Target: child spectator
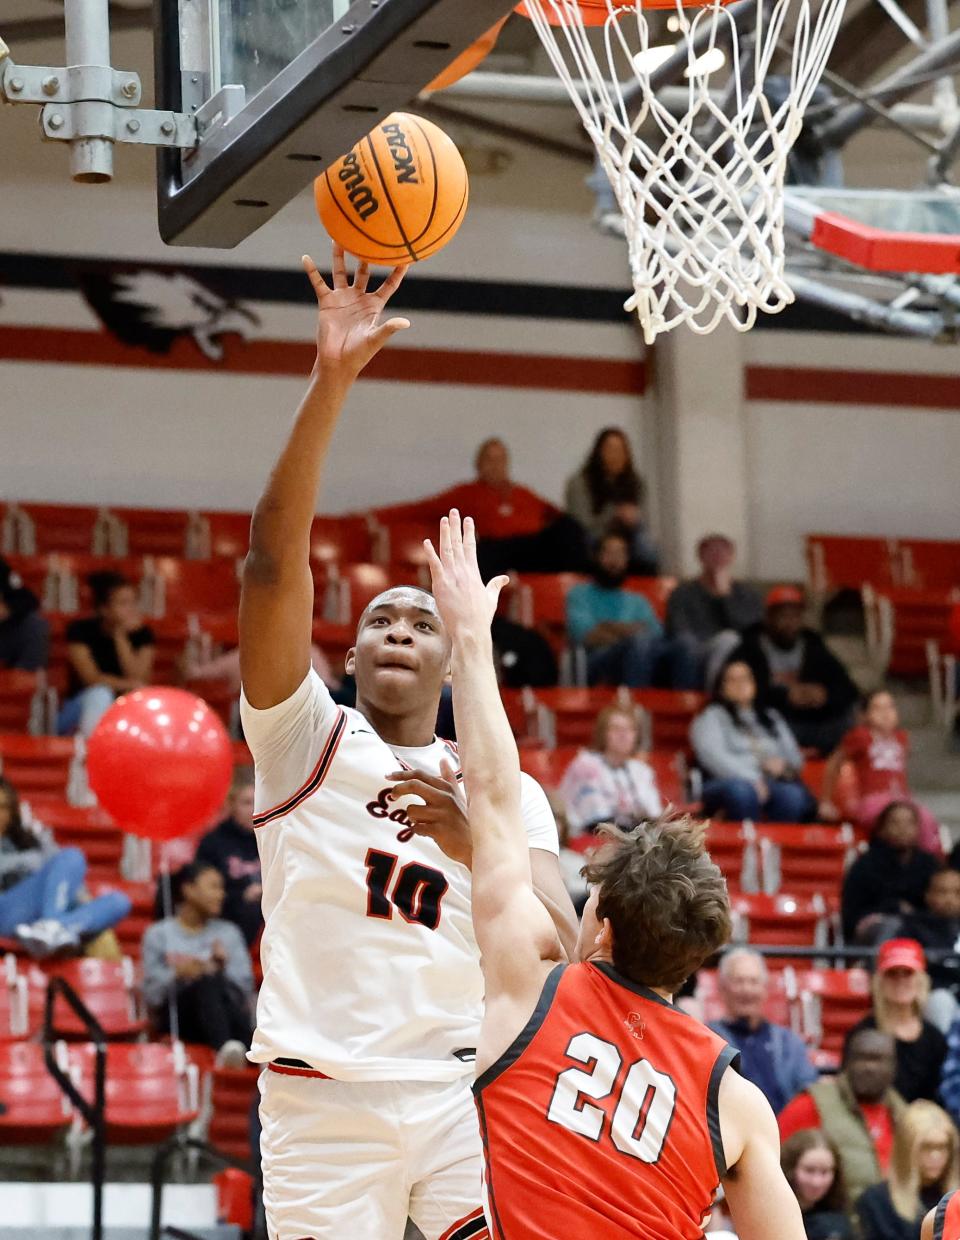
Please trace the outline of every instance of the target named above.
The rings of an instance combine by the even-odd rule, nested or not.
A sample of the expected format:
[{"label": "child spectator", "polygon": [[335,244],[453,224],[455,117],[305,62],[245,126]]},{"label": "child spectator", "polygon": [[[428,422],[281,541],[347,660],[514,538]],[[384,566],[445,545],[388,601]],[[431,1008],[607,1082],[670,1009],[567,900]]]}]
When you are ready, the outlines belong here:
[{"label": "child spectator", "polygon": [[876,970],[871,985],[873,1001],[872,1012],[858,1023],[850,1033],[863,1029],[876,1028],[893,1035],[896,1045],[897,1065],[894,1087],[907,1103],[923,1098],[933,1101],[937,1097],[946,1048],[944,1034],[923,1016],[930,991],[930,981],[922,948],[915,940],[900,938],[883,943],[877,955]]},{"label": "child spectator", "polygon": [[208,1045],[218,1050],[218,1061],[225,1066],[243,1067],[252,1034],[253,973],[247,946],[237,926],[221,918],[225,885],[218,869],[201,861],[183,867],[174,878],[175,914],[149,926],[143,937],[143,991],[159,1032],[171,1032],[171,1005],[176,1009],[179,1036],[184,1040]]},{"label": "child spectator", "polygon": [[631,570],[642,575],[654,575],[657,571],[657,554],[648,537],[643,512],[645,484],[635,468],[629,443],[623,431],[618,428],[606,428],[598,434],[581,469],[566,482],[566,511],[585,529],[590,544],[595,548],[607,532],[614,528],[623,533],[628,545]]},{"label": "child spectator", "polygon": [[88,580],[94,598],[95,616],[74,621],[68,626],[66,634],[70,672],[68,695],[60,711],[57,727],[60,735],[80,734],[88,736],[118,695],[143,687],[149,683],[152,674],[155,640],[153,632],[142,620],[135,589],[123,576],[113,572],[91,574]]},{"label": "child spectator", "polygon": [[639,722],[635,709],[614,705],[601,710],[596,721],[592,749],[582,749],[565,772],[560,788],[569,828],[573,835],[586,833],[599,823],[610,822],[625,827],[634,827],[639,820],[659,817],[664,810],[652,768],[638,756]]},{"label": "child spectator", "polygon": [[[861,799],[856,812],[857,822],[870,830],[881,812],[893,801],[911,801],[907,780],[906,767],[909,744],[908,734],[900,728],[896,701],[887,689],[878,689],[869,694],[865,699],[860,723],[844,735],[838,748],[830,758],[825,769],[820,814],[825,821],[839,821],[840,814],[832,800],[843,762],[849,761],[854,765]],[[940,826],[928,809],[915,803],[920,821],[919,845],[934,855],[941,855]]]},{"label": "child spectator", "polygon": [[229,815],[200,840],[195,861],[214,866],[224,879],[225,893],[222,912],[223,917],[238,926],[249,946],[254,943],[264,923],[261,905],[262,890],[260,858],[253,824],[254,806],[254,773],[251,767],[235,768],[228,801]]},{"label": "child spectator", "polygon": [[923,1218],[939,1201],[942,1195],[960,1186],[960,1163],[958,1134],[948,1115],[932,1102],[920,1100],[912,1103],[906,1110],[897,1125],[889,1174],[886,1181],[867,1188],[856,1205],[861,1240],[919,1240]]},{"label": "child spectator", "polygon": [[34,956],[44,957],[63,952],[79,952],[84,940],[94,938],[130,914],[131,902],[122,892],[108,892],[94,899],[86,899],[83,890],[87,859],[78,848],[58,849],[47,833],[30,830],[23,822],[17,793],[10,781],[0,778],[0,937],[15,935]]},{"label": "child spectator", "polygon": [[807,1240],[854,1240],[854,1232],[847,1210],[846,1194],[838,1151],[832,1141],[818,1129],[805,1129],[795,1133],[784,1142],[781,1151],[781,1167],[800,1204]]},{"label": "child spectator", "polygon": [[895,802],[888,805],[876,821],[867,850],[856,859],[844,877],[841,900],[841,915],[844,935],[848,942],[873,943],[898,931],[901,917],[915,913],[923,906],[924,896],[933,874],[940,868],[937,859],[919,847],[919,814],[911,802]]},{"label": "child spectator", "polygon": [[[936,870],[930,877],[924,897],[924,908],[901,918],[897,936],[918,940],[928,956],[928,970],[933,988],[926,1010],[926,1017],[945,1034],[960,1013],[960,953],[960,872],[950,868]],[[937,953],[931,960],[931,953]]]},{"label": "child spectator", "polygon": [[728,819],[803,822],[813,818],[816,802],[800,778],[804,759],[788,726],[775,710],[756,705],[756,682],[749,666],[744,661],[731,661],[719,672],[712,702],[692,721],[691,743],[705,778],[703,793],[705,815],[723,813]]},{"label": "child spectator", "polygon": [[40,613],[38,599],[23,583],[18,574],[14,572],[7,561],[0,557],[0,668],[37,671],[47,667],[49,648],[49,623]]}]

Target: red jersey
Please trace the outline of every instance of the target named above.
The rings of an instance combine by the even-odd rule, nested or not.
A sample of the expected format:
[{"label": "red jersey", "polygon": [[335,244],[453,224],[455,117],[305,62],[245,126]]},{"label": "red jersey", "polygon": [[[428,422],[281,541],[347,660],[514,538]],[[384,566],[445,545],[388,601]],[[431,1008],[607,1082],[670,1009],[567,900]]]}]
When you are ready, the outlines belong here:
[{"label": "red jersey", "polygon": [[945,1195],[938,1204],[934,1218],[934,1240],[960,1240],[960,1191],[954,1191]]},{"label": "red jersey", "polygon": [[905,731],[899,730],[885,736],[874,732],[866,726],[858,726],[849,731],[842,740],[842,752],[855,766],[861,797],[881,794],[899,797],[908,795],[906,772],[906,763],[909,741]]},{"label": "red jersey", "polygon": [[700,1240],[725,1165],[719,1127],[718,1096],[722,1072],[738,1059],[738,1052],[713,1032],[648,989],[623,978],[605,961],[558,967],[549,975],[533,1017],[502,1057],[476,1080],[474,1087],[484,1148],[486,1205],[491,1240]]}]

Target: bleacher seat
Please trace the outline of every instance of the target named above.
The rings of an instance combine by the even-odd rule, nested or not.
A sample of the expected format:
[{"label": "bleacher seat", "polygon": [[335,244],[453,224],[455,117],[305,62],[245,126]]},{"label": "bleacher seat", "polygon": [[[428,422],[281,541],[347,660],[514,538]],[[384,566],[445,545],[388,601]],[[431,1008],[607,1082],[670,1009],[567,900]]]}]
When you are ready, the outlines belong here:
[{"label": "bleacher seat", "polygon": [[[355,629],[363,610],[371,600],[383,591],[393,586],[411,583],[400,573],[395,573],[392,568],[378,564],[357,562],[341,564],[330,562],[329,594],[326,606],[322,609],[324,619],[337,624],[345,624]],[[315,612],[319,610],[315,604]]]},{"label": "bleacher seat", "polygon": [[534,709],[536,734],[550,748],[566,745],[588,745],[592,740],[596,718],[599,711],[617,700],[619,691],[609,687],[586,688],[582,687],[554,687],[530,690],[528,699]]},{"label": "bleacher seat", "polygon": [[155,640],[152,672],[150,678],[151,683],[166,685],[179,683],[181,675],[179,665],[185,650],[189,635],[189,625],[185,616],[171,616],[158,619],[148,619],[146,622],[153,631]]},{"label": "bleacher seat", "polygon": [[109,520],[105,509],[88,506],[45,504],[27,502],[12,505],[17,521],[18,533],[17,551],[31,555],[52,552],[74,552],[102,554],[108,552]]},{"label": "bleacher seat", "polygon": [[735,916],[735,939],[752,945],[813,947],[825,945],[827,935],[827,911],[824,902],[819,896],[803,897],[782,892],[775,895],[751,893],[731,893],[731,906]]},{"label": "bleacher seat", "polygon": [[310,553],[312,559],[325,563],[339,563],[343,564],[368,562],[372,559],[374,550],[369,521],[365,515],[346,515],[333,517],[316,516],[311,530]]},{"label": "bleacher seat", "polygon": [[113,928],[123,954],[135,961],[140,961],[143,933],[154,920],[156,897],[156,884],[152,881],[133,881],[116,878],[111,880],[92,879],[87,883],[92,897],[111,891],[119,891],[127,895],[132,904],[131,913]]},{"label": "bleacher seat", "polygon": [[566,770],[578,752],[578,745],[569,745],[551,749],[523,747],[520,751],[521,769],[534,778],[548,791],[555,790],[559,787]]},{"label": "bleacher seat", "polygon": [[51,1143],[65,1135],[72,1122],[72,1107],[46,1066],[43,1046],[37,1041],[0,1043],[0,1097],[6,1106],[0,1113],[0,1145],[34,1145]]},{"label": "bleacher seat", "polygon": [[184,681],[181,687],[201,698],[220,719],[229,732],[234,729],[239,710],[238,694],[232,681],[222,679],[201,678]]},{"label": "bleacher seat", "polygon": [[905,586],[928,591],[945,590],[960,587],[960,541],[943,541],[912,539],[902,539],[899,544],[903,563],[902,581]]},{"label": "bleacher seat", "polygon": [[[861,798],[855,767],[851,762],[843,762],[833,793],[833,803],[845,820],[854,818]],[[818,758],[808,759],[804,763],[801,778],[819,804],[823,798],[823,786],[827,760]]]},{"label": "bleacher seat", "polygon": [[326,657],[334,673],[342,676],[347,652],[355,643],[356,629],[354,625],[333,623],[322,620],[314,620],[312,631],[312,639]]},{"label": "bleacher seat", "polygon": [[44,732],[46,720],[46,675],[42,673],[0,668],[0,732]]},{"label": "bleacher seat", "polygon": [[630,699],[646,711],[652,722],[652,747],[657,750],[677,750],[685,752],[689,751],[689,733],[693,718],[705,707],[707,700],[706,695],[700,692],[650,688],[628,690]]},{"label": "bleacher seat", "polygon": [[88,863],[87,880],[108,880],[119,876],[123,845],[123,835],[103,810],[96,806],[75,806],[62,797],[35,795],[29,797],[25,803],[31,819],[50,829],[59,847],[77,847],[83,851]]},{"label": "bleacher seat", "polygon": [[150,588],[151,612],[153,616],[183,617],[192,613],[235,613],[239,604],[240,588],[235,561],[223,559],[204,562],[171,556],[158,556],[147,559],[145,567]]},{"label": "bleacher seat", "polygon": [[247,1069],[214,1068],[212,1075],[211,1104],[212,1112],[207,1138],[211,1145],[233,1158],[243,1161],[251,1160],[250,1133],[250,1116],[253,1100],[257,1093],[259,1070],[252,1066]]},{"label": "bleacher seat", "polygon": [[808,896],[840,889],[844,871],[856,856],[856,843],[853,831],[848,825],[838,827],[818,825],[757,823],[756,836],[759,848],[763,890],[771,895],[782,889],[796,896]]},{"label": "bleacher seat", "polygon": [[891,675],[906,678],[920,678],[928,675],[928,649],[931,644],[947,646],[951,639],[951,617],[954,608],[960,600],[960,585],[951,590],[892,589],[880,592],[868,588],[863,591],[868,643],[872,653]]},{"label": "bleacher seat", "polygon": [[849,1030],[868,1014],[871,1006],[870,975],[864,968],[829,968],[825,969],[808,969],[798,973],[797,981],[800,994],[804,1037],[820,1051],[817,1060],[820,1067],[834,1068],[838,1065],[844,1042]]},{"label": "bleacher seat", "polygon": [[710,822],[707,829],[706,846],[711,857],[726,878],[731,891],[752,893],[757,891],[759,886],[759,867],[754,828],[748,823],[722,822]]},{"label": "bleacher seat", "polygon": [[427,562],[423,542],[424,538],[432,538],[436,546],[437,529],[420,522],[398,521],[386,524],[374,523],[373,534],[374,558],[379,563],[393,566],[398,573],[407,573],[413,583],[421,580],[421,571]]},{"label": "bleacher seat", "polygon": [[[99,1024],[108,1039],[130,1039],[144,1032],[148,1023],[138,1009],[134,983],[133,963],[129,958],[119,961],[106,960],[92,957],[80,957],[21,968],[27,978],[30,1013],[42,1012],[50,979],[61,976],[72,988]],[[62,997],[58,996],[54,1001],[53,1026],[56,1037],[68,1040],[85,1040],[88,1036],[85,1025]]]},{"label": "bleacher seat", "polygon": [[[107,1046],[106,1073],[106,1133],[108,1142],[126,1145],[156,1144],[168,1139],[180,1128],[196,1119],[199,1112],[199,1069],[188,1058],[182,1044],[109,1042]],[[88,1043],[76,1043],[68,1047],[69,1060],[80,1081],[79,1088],[84,1097],[92,1100],[94,1093],[95,1047]]]},{"label": "bleacher seat", "polygon": [[888,588],[901,583],[901,568],[897,540],[870,536],[811,534],[806,536],[806,551],[810,585],[813,593],[820,596],[844,588],[859,590],[866,583],[878,588]]},{"label": "bleacher seat", "polygon": [[[764,1016],[771,1022],[789,1027],[799,1034],[802,1027],[797,978],[794,967],[768,969],[768,998],[764,1008]],[[696,976],[695,998],[701,1005],[703,1023],[724,1018],[724,1008],[720,993],[719,972],[714,969],[701,969]]]},{"label": "bleacher seat", "polygon": [[197,514],[198,532],[194,552],[197,558],[220,557],[235,561],[246,556],[249,546],[251,513],[206,511]]},{"label": "bleacher seat", "polygon": [[11,568],[22,580],[24,585],[34,593],[45,612],[56,609],[58,605],[58,589],[57,576],[49,556],[44,554],[32,555],[10,554],[5,556]]},{"label": "bleacher seat", "polygon": [[90,614],[93,610],[93,601],[87,580],[92,574],[102,572],[114,572],[126,578],[140,593],[140,601],[145,607],[148,602],[144,589],[144,560],[139,557],[122,557],[76,552],[58,553],[50,556],[51,568],[59,575],[58,594],[60,610],[71,615],[78,614]]},{"label": "bleacher seat", "polygon": [[111,507],[109,511],[110,525],[110,550],[117,555],[150,555],[183,557],[190,553],[195,518],[187,511],[138,508],[123,508]]},{"label": "bleacher seat", "polygon": [[[4,959],[3,968],[0,972],[0,1044],[24,1040],[30,1033],[28,996],[26,980],[18,970],[15,958],[8,954]],[[0,1091],[0,1101],[4,1097]]]},{"label": "bleacher seat", "polygon": [[60,738],[48,736],[36,736],[5,732],[0,735],[0,771],[13,782],[22,798],[29,800],[33,795],[43,794],[66,798],[77,751],[76,741],[72,738]]}]

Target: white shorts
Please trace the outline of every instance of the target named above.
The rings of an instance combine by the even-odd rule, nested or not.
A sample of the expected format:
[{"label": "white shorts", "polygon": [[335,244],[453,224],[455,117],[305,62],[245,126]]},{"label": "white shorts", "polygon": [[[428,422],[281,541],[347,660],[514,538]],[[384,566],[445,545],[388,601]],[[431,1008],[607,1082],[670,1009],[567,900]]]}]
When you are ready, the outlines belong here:
[{"label": "white shorts", "polygon": [[268,1240],[402,1240],[409,1215],[427,1240],[488,1240],[482,1208],[482,1159],[478,1123],[468,1077],[454,1083],[394,1082],[347,1082],[278,1073],[267,1068],[260,1076],[261,1150]]}]

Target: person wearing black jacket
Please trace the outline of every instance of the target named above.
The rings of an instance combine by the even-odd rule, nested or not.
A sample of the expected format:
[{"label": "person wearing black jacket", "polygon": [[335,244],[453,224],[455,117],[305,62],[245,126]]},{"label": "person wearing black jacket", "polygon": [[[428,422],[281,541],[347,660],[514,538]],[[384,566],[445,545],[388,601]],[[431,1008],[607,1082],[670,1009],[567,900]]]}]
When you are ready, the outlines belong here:
[{"label": "person wearing black jacket", "polygon": [[249,946],[254,943],[263,925],[261,867],[253,822],[254,806],[254,776],[252,768],[246,767],[235,771],[228,802],[229,816],[203,837],[197,849],[196,860],[219,870],[224,879],[225,895],[221,915],[238,926]]},{"label": "person wearing black jacket", "polygon": [[944,868],[931,874],[925,894],[923,909],[903,917],[897,935],[914,939],[920,943],[927,955],[932,991],[926,1009],[926,1017],[945,1034],[960,1014],[960,908],[960,874],[955,868]]},{"label": "person wearing black jacket", "polygon": [[47,666],[49,650],[49,623],[41,614],[39,601],[34,593],[24,586],[23,581],[6,560],[0,557],[0,668],[37,671]]},{"label": "person wearing black jacket", "polygon": [[744,661],[751,667],[757,684],[757,704],[763,709],[774,709],[783,716],[801,746],[815,748],[824,756],[832,752],[852,723],[859,692],[843,665],[829,650],[821,635],[803,624],[805,597],[801,590],[792,586],[777,586],[766,595],[764,620],[745,630],[741,644],[729,655],[729,661]]},{"label": "person wearing black jacket", "polygon": [[872,943],[899,931],[899,918],[917,912],[923,905],[925,893],[933,874],[940,868],[938,860],[917,846],[919,819],[916,807],[910,802],[891,802],[877,819],[867,850],[851,865],[844,878],[841,900],[841,914],[844,936],[848,942]]}]

